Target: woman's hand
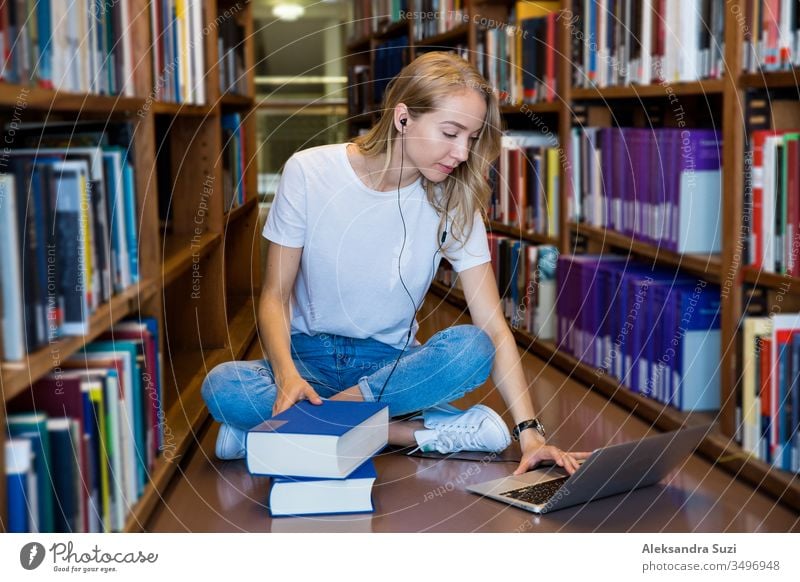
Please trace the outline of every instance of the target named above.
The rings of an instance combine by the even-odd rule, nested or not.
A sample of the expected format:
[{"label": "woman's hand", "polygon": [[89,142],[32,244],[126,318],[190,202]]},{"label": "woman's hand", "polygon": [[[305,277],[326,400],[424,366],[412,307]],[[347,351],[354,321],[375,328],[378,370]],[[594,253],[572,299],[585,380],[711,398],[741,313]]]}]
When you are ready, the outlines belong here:
[{"label": "woman's hand", "polygon": [[547,445],[543,437],[532,430],[526,430],[520,434],[522,455],[518,468],[514,471],[514,475],[520,475],[532,469],[542,461],[550,460],[567,471],[571,475],[578,469],[580,460],[588,458],[592,453],[586,452],[566,452],[552,445]]},{"label": "woman's hand", "polygon": [[310,385],[303,378],[299,376],[293,376],[286,380],[278,382],[278,390],[277,397],[273,406],[272,415],[274,416],[293,406],[296,402],[306,399],[313,404],[318,405],[322,404],[322,400]]}]

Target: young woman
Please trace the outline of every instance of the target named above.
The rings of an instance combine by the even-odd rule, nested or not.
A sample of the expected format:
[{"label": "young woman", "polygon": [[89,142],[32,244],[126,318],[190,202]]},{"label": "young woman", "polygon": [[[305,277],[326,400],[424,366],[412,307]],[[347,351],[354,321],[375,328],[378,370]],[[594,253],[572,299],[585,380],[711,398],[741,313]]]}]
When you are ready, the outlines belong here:
[{"label": "young woman", "polygon": [[[511,412],[523,454],[515,473],[522,473],[543,460],[552,460],[572,474],[585,453],[569,453],[547,444],[545,432],[534,411],[515,341],[502,313],[481,212],[490,194],[485,175],[500,151],[500,117],[497,96],[476,69],[458,56],[432,51],[411,62],[388,85],[382,104],[382,118],[368,133],[347,143],[316,147],[297,152],[288,160],[263,234],[270,242],[258,313],[259,333],[268,359],[254,362],[228,362],[210,371],[201,392],[214,418],[221,423],[215,453],[222,459],[243,458],[245,431],[303,399],[323,405],[322,398],[387,402],[393,419],[420,410],[419,416],[390,423],[389,443],[448,453],[463,450],[500,452],[511,443],[508,429],[498,413],[481,404],[462,412],[447,405],[492,378]],[[416,314],[443,256],[459,275],[474,325],[455,326],[436,333],[424,345],[416,341]]]}]

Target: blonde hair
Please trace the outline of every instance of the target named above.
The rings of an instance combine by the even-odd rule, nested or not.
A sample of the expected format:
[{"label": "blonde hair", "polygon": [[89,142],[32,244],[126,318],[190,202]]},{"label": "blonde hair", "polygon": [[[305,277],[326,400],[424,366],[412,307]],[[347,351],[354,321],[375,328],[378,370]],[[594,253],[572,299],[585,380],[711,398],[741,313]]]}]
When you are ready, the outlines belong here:
[{"label": "blonde hair", "polygon": [[485,79],[472,64],[455,54],[442,52],[430,52],[420,56],[406,66],[389,83],[382,100],[380,119],[367,133],[352,140],[363,155],[371,157],[386,153],[386,159],[382,174],[389,168],[394,145],[399,135],[394,123],[394,111],[397,104],[404,103],[412,120],[418,116],[439,109],[444,99],[461,90],[472,89],[482,95],[488,108],[477,139],[472,143],[467,160],[457,166],[450,176],[439,184],[422,179],[428,200],[441,216],[439,231],[444,227],[445,211],[453,217],[453,226],[448,229],[453,239],[463,244],[470,235],[476,210],[484,216],[491,192],[487,178],[490,166],[500,154],[501,120],[497,95]]}]

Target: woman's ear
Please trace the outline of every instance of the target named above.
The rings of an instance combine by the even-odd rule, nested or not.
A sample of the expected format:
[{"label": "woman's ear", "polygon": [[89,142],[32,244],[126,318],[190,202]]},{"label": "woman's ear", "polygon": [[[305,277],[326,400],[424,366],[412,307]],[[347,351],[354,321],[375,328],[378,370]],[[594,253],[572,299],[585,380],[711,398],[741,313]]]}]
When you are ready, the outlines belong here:
[{"label": "woman's ear", "polygon": [[404,103],[399,103],[395,109],[395,126],[398,131],[402,133],[404,132],[408,124],[409,117],[409,113],[407,108]]}]

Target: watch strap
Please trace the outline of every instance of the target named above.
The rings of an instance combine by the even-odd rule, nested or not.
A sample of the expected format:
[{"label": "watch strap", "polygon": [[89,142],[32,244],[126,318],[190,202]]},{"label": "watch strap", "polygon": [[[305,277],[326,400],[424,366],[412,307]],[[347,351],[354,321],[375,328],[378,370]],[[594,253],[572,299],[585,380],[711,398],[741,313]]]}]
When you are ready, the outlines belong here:
[{"label": "watch strap", "polygon": [[533,419],[529,419],[521,422],[514,427],[512,434],[514,440],[519,440],[521,432],[528,429],[532,428],[536,430],[543,438],[546,438],[545,430],[543,424],[536,418]]}]

